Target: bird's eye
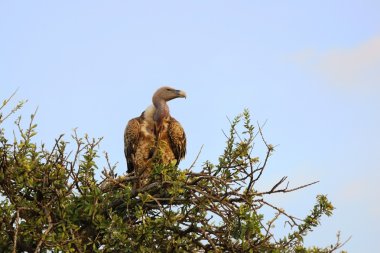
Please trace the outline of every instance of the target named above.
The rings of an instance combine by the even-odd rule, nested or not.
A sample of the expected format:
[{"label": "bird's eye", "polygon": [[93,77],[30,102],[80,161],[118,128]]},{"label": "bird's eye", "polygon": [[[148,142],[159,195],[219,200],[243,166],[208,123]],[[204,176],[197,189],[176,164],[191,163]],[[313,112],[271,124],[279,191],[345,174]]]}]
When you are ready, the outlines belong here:
[{"label": "bird's eye", "polygon": [[171,91],[171,89],[169,88],[167,88],[167,91]]}]

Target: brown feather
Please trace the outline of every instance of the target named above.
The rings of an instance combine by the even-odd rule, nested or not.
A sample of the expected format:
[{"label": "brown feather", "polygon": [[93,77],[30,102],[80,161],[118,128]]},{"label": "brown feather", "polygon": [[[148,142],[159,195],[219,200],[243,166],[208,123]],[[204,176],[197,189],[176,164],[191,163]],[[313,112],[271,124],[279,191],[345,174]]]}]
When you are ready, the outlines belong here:
[{"label": "brown feather", "polygon": [[153,156],[156,139],[153,131],[154,127],[154,122],[148,119],[145,111],[141,116],[133,119],[129,121],[125,130],[124,135],[124,150],[128,168],[128,173],[136,171],[140,175],[149,165],[150,160]]},{"label": "brown feather", "polygon": [[166,165],[173,164],[178,165],[180,161],[185,157],[186,151],[186,138],[185,133],[180,123],[170,116],[169,109],[165,102],[178,97],[187,97],[183,91],[173,89],[169,87],[162,87],[156,91],[152,99],[154,103],[144,111],[141,116],[130,120],[127,125],[124,134],[124,150],[128,168],[128,173],[134,172],[139,179],[135,186],[140,187],[146,184],[154,162],[162,163]]},{"label": "brown feather", "polygon": [[129,121],[125,129],[124,134],[124,151],[127,162],[128,169],[128,173],[132,172],[135,170],[134,165],[134,160],[140,134],[140,126],[141,118],[134,118]]},{"label": "brown feather", "polygon": [[185,157],[186,151],[186,136],[184,130],[181,125],[175,118],[171,117],[170,121],[169,122],[168,135],[170,142],[171,148],[177,161],[177,165],[179,164],[180,160],[181,160]]},{"label": "brown feather", "polygon": [[184,131],[182,127],[178,121],[171,117],[166,117],[168,118],[163,119],[160,125],[159,131],[157,135],[157,151],[155,155],[155,161],[166,165],[173,164],[173,161],[175,161],[175,165],[178,165],[180,161],[184,158],[186,151],[186,137]]}]

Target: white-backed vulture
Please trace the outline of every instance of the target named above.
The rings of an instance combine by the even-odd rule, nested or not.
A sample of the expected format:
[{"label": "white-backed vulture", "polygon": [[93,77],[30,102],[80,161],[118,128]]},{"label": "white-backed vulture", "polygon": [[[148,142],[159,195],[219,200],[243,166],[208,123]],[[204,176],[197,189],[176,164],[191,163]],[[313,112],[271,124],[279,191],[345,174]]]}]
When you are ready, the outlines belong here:
[{"label": "white-backed vulture", "polygon": [[138,177],[139,182],[136,185],[140,187],[146,183],[144,179],[148,177],[151,171],[153,162],[158,162],[164,164],[179,164],[180,160],[184,158],[186,151],[186,138],[185,133],[180,123],[170,115],[169,108],[166,102],[176,98],[187,97],[184,91],[174,89],[170,87],[160,87],[154,94],[152,100],[153,104],[148,107],[140,116],[129,120],[124,132],[124,150],[128,168],[127,172],[130,173],[134,172]]}]

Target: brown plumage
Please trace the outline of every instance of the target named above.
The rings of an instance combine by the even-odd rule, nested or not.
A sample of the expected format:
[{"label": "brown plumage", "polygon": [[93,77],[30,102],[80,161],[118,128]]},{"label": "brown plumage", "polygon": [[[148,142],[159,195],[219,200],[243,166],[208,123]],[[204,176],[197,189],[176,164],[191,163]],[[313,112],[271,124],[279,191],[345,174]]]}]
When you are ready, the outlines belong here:
[{"label": "brown plumage", "polygon": [[124,150],[127,162],[128,169],[128,173],[135,172],[139,179],[138,187],[146,183],[144,179],[148,176],[152,168],[152,162],[159,162],[163,164],[179,164],[180,160],[184,158],[186,151],[186,136],[181,124],[170,115],[169,108],[166,102],[173,99],[186,96],[185,92],[168,87],[162,87],[154,93],[152,100],[154,105],[149,106],[140,116],[132,119],[127,124],[124,134]]}]

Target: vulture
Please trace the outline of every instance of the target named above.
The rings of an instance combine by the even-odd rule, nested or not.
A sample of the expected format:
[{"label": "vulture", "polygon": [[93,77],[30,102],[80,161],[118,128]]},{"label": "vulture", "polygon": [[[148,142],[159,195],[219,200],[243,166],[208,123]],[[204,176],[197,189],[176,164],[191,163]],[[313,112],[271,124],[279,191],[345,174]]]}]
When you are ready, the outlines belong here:
[{"label": "vulture", "polygon": [[167,103],[169,101],[176,98],[186,98],[186,92],[169,87],[160,87],[154,94],[152,98],[153,104],[147,107],[140,116],[129,120],[124,132],[124,151],[127,163],[128,173],[134,172],[138,179],[137,185],[140,187],[146,183],[146,179],[151,172],[153,163],[156,162],[167,165],[178,165],[180,160],[184,158],[186,151],[186,138],[184,130],[179,122],[175,118],[171,117]]}]

